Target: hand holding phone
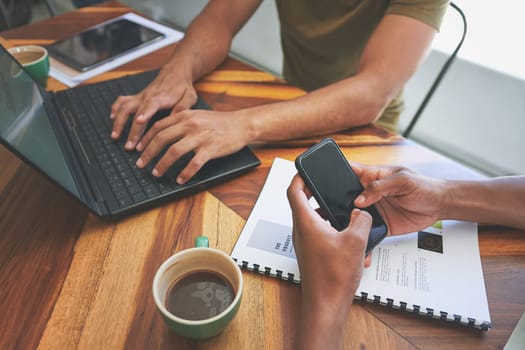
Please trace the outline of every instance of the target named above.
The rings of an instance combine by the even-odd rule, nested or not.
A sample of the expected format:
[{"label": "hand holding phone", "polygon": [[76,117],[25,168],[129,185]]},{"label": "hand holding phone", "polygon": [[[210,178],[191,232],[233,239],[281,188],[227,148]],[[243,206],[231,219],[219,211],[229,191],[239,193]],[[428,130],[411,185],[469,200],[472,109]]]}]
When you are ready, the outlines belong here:
[{"label": "hand holding phone", "polygon": [[[351,212],[355,207],[353,203],[355,199],[364,189],[355,173],[334,140],[328,137],[307,150],[296,158],[295,162],[296,168],[310,190],[332,226],[340,232],[348,226]],[[367,254],[387,235],[387,226],[374,205],[363,209],[372,215],[373,221],[366,250]]]}]

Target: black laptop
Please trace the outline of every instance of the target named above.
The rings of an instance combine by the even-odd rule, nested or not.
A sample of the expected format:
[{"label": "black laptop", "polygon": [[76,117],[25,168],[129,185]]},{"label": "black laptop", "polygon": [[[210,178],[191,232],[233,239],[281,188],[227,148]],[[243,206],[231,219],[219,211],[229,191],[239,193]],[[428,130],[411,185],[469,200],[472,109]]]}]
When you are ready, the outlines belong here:
[{"label": "black laptop", "polygon": [[[39,170],[87,206],[93,213],[102,218],[115,219],[157,205],[163,201],[191,194],[258,166],[261,161],[246,147],[234,154],[209,161],[197,174],[184,185],[178,185],[175,179],[194,154],[189,153],[177,161],[161,179],[151,176],[152,166],[158,158],[148,167],[140,169],[134,165],[140,154],[124,150],[125,137],[116,142],[110,138],[112,124],[109,118],[111,104],[120,95],[136,94],[152,81],[158,72],[152,71],[99,83],[77,87],[59,92],[47,92],[38,85],[2,47],[0,51],[0,142],[22,159]],[[193,109],[209,109],[200,98]],[[153,118],[152,122],[168,114],[160,112]],[[122,135],[127,135],[129,124]]]}]

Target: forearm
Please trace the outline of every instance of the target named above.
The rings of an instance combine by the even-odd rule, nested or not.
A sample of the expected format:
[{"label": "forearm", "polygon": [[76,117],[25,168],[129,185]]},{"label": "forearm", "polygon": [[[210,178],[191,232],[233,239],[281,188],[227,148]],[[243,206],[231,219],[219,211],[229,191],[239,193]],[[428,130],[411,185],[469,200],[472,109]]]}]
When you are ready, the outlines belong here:
[{"label": "forearm", "polygon": [[[248,120],[250,138],[252,142],[270,142],[326,134],[354,127],[368,124],[377,119],[390,100],[391,95],[378,93],[379,89],[375,89],[376,84],[374,79],[370,79],[365,76],[355,76],[309,93],[291,100],[258,106],[237,112],[242,120]],[[392,91],[392,96],[396,93]]]},{"label": "forearm", "polygon": [[[303,274],[300,318],[295,340],[295,349],[301,350],[316,349],[341,349],[344,330],[353,301],[353,297],[360,281],[363,261],[356,252],[351,250],[341,249],[338,256],[333,257],[334,261],[338,261],[342,265],[332,264],[324,265],[324,278],[313,283],[312,275],[320,271],[315,272],[310,268],[311,275]],[[355,248],[360,245],[356,242],[352,242]],[[361,244],[364,250],[364,240]],[[315,259],[311,255],[309,259]],[[369,227],[365,232],[368,233]]]},{"label": "forearm", "polygon": [[183,71],[190,75],[191,81],[195,81],[212,70],[224,60],[229,51],[232,39],[226,29],[217,29],[217,20],[214,21],[210,14],[203,12],[191,24],[186,32],[184,37],[175,49],[172,59],[163,69],[169,71],[178,70]]},{"label": "forearm", "polygon": [[481,181],[448,181],[445,188],[447,195],[440,216],[441,219],[453,219],[477,222],[483,224],[501,225],[523,229],[525,229],[525,176],[516,176],[514,177],[504,177]]},{"label": "forearm", "polygon": [[171,72],[184,72],[190,76],[191,81],[195,81],[211,71],[225,60],[230,50],[232,39],[260,4],[260,0],[239,1],[235,0],[223,0],[219,1],[210,1],[203,10],[192,22],[188,28],[183,39],[179,42],[169,63],[165,65],[162,71],[167,74]]},{"label": "forearm", "polygon": [[319,307],[320,308],[312,308],[312,305],[303,305],[300,316],[299,323],[295,339],[295,349],[299,350],[318,349],[341,349],[344,330],[349,311],[349,307],[336,307],[336,309]]},{"label": "forearm", "polygon": [[251,127],[249,131],[253,142],[264,142],[319,135],[367,124],[376,120],[414,72],[427,51],[435,32],[431,27],[410,18],[392,15],[386,15],[370,39],[363,53],[357,72],[353,77],[347,78],[293,100],[263,106],[245,111],[244,117],[250,118]]}]

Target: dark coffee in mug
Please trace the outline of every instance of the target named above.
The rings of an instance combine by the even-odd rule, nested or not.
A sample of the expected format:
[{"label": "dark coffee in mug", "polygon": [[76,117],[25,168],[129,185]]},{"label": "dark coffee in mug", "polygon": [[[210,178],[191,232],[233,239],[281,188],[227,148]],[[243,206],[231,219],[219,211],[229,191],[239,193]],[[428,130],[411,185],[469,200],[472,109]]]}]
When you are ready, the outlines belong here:
[{"label": "dark coffee in mug", "polygon": [[168,290],[166,298],[166,307],[170,313],[178,317],[188,320],[200,320],[207,319],[219,314],[227,308],[232,302],[235,296],[234,289],[228,280],[220,274],[210,271],[193,271],[175,281]]}]

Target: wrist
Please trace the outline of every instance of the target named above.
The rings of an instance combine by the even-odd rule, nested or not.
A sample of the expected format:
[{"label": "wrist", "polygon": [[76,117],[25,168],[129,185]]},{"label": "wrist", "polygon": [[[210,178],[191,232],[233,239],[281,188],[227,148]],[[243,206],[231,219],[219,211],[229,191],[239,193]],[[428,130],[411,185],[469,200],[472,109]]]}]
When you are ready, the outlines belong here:
[{"label": "wrist", "polygon": [[340,348],[347,319],[349,314],[349,310],[353,296],[349,296],[350,303],[346,303],[343,307],[332,302],[320,303],[311,303],[308,298],[303,297],[299,321],[299,325],[296,336],[295,348],[303,350],[324,348],[335,349]]},{"label": "wrist", "polygon": [[175,54],[172,59],[166,64],[161,68],[159,75],[165,76],[167,80],[168,79],[174,81],[184,81],[191,85],[194,82],[191,65],[185,64],[183,59]]},{"label": "wrist", "polygon": [[260,141],[259,137],[261,131],[258,127],[256,112],[251,108],[246,109],[242,109],[234,111],[232,113],[235,125],[235,127],[240,129],[246,145],[248,144]]},{"label": "wrist", "polygon": [[470,221],[478,221],[484,219],[480,213],[487,213],[491,205],[492,201],[490,191],[485,191],[484,183],[480,182],[456,180],[450,180],[446,182],[444,190],[446,200],[444,202],[443,209],[441,215],[441,219],[463,220]]},{"label": "wrist", "polygon": [[186,44],[186,38],[184,38],[178,42],[172,54],[170,59],[161,69],[159,75],[166,75],[170,79],[174,79],[175,76],[177,79],[186,81],[192,84],[199,77],[194,77],[194,65],[196,60],[194,55],[192,55],[191,50],[191,45]]},{"label": "wrist", "polygon": [[315,315],[319,315],[324,314],[333,319],[345,319],[349,311],[352,304],[354,295],[357,288],[343,283],[337,283],[339,284],[332,287],[319,289],[305,284],[302,287],[302,300],[301,298],[303,312]]},{"label": "wrist", "polygon": [[455,181],[451,180],[447,180],[443,182],[443,186],[439,190],[442,195],[439,204],[438,219],[441,220],[449,219],[451,214],[455,209],[457,200],[455,191],[460,190]]}]

